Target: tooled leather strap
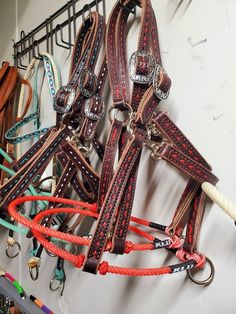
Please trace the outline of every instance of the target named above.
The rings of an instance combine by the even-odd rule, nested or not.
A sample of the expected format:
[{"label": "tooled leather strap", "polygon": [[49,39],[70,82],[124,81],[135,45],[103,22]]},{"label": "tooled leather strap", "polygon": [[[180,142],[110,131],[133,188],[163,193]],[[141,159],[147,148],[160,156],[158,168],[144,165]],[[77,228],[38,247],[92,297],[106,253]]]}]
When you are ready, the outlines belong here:
[{"label": "tooled leather strap", "polygon": [[115,119],[112,126],[108,140],[106,144],[105,152],[105,156],[104,160],[101,174],[100,179],[99,191],[98,196],[98,205],[100,209],[103,203],[112,177],[113,171],[114,162],[116,155],[116,147],[117,149],[119,139],[122,131],[122,127],[123,123]]},{"label": "tooled leather strap", "polygon": [[[105,31],[105,25],[104,18],[96,12],[92,12],[90,16],[86,19],[77,36],[77,37],[73,53],[69,80],[68,85],[61,88],[58,93],[54,103],[54,107],[57,112],[63,114],[70,111],[72,106],[74,111],[81,111],[81,108],[86,98],[90,98],[90,92],[92,94],[96,92],[96,86],[94,86],[96,79],[93,73],[103,40],[103,38]],[[77,89],[79,92],[76,94]],[[66,100],[66,106],[64,105]],[[93,88],[93,90],[89,89]]]},{"label": "tooled leather strap", "polygon": [[[134,1],[118,1],[114,7],[109,19],[106,40],[106,50],[110,80],[110,84],[113,97],[113,107],[119,109],[124,110],[125,104],[130,104],[130,90],[127,64],[126,37],[127,20],[130,12],[129,11],[136,5]],[[112,177],[117,145],[119,141],[119,157],[127,142],[127,136],[126,127],[115,118],[111,128],[110,136],[107,143],[107,147],[103,164],[103,169],[101,177],[101,184],[99,196],[99,205],[101,205]],[[148,4],[145,3],[145,5],[142,11],[142,27],[139,49],[149,48],[151,35],[149,31],[150,29],[144,24],[143,20],[148,18],[147,11]],[[143,94],[147,90],[148,84],[142,85],[142,92],[140,92],[140,84],[135,84],[133,92],[133,96],[136,95],[132,100],[131,107],[136,111]],[[102,174],[108,169],[106,177]],[[137,106],[134,105],[136,100]]]},{"label": "tooled leather strap", "polygon": [[[172,161],[174,156],[175,162],[181,162],[181,165],[193,172],[198,176],[194,179],[190,179],[182,195],[174,215],[172,222],[168,228],[168,232],[171,234],[176,234],[184,228],[184,223],[183,219],[188,209],[189,211],[189,216],[187,225],[186,236],[184,244],[184,249],[190,253],[194,253],[196,249],[196,244],[200,229],[204,209],[205,193],[203,192],[199,183],[200,176],[203,181],[211,182],[215,185],[218,181],[218,178],[211,174],[211,167],[199,153],[191,143],[165,113],[159,111],[153,120],[154,124],[165,138],[169,141],[173,143],[175,147],[184,152],[185,158],[183,158],[177,151],[177,154],[172,151]],[[200,164],[203,168],[203,171],[199,168]],[[188,156],[192,159],[187,160],[186,156]],[[170,154],[171,150],[169,146],[168,151]]]},{"label": "tooled leather strap", "polygon": [[[6,208],[10,201],[18,197],[23,194],[29,185],[34,179],[47,165],[58,149],[61,142],[64,141],[71,131],[67,127],[63,126],[58,131],[52,132],[52,136],[47,139],[47,148],[43,147],[39,150],[34,158],[33,163],[31,159],[11,178],[8,181],[0,190],[0,194],[3,198],[3,202],[1,203],[1,207]],[[10,189],[11,189],[9,193],[5,192]],[[27,169],[25,172],[25,167]]]},{"label": "tooled leather strap", "polygon": [[62,149],[70,160],[72,161],[85,177],[95,196],[96,195],[98,191],[99,177],[92,168],[86,161],[84,157],[80,152],[78,148],[72,143],[68,142],[64,142],[61,146]]},{"label": "tooled leather strap", "polygon": [[[149,88],[148,79],[152,78],[154,71],[154,67],[161,67],[161,61],[155,16],[150,1],[140,1],[142,9],[141,31],[139,40],[138,51],[132,55],[130,64],[131,68],[131,77],[134,81],[131,107],[136,111],[146,120],[140,123],[145,125],[148,122],[157,106],[158,102],[152,88],[148,93],[147,90]],[[134,194],[136,183],[139,161],[135,162],[135,170],[133,168],[127,188],[123,197],[123,201],[116,220],[113,239],[113,251],[120,254],[124,253],[124,244],[128,229],[127,221],[129,221],[133,204]],[[120,13],[118,21],[118,38],[123,36],[123,40],[120,41],[125,43],[122,26],[127,20],[127,10],[123,9]],[[170,84],[168,77],[164,74],[162,80],[161,87],[168,92]],[[124,43],[119,50],[119,64],[124,63],[125,45]],[[132,9],[135,4],[134,1],[126,1],[123,5],[127,8]],[[125,69],[125,65],[121,66],[121,68]],[[137,69],[135,67],[137,59]],[[157,77],[158,81],[159,83],[159,77]],[[138,159],[140,161],[140,155]]]},{"label": "tooled leather strap", "polygon": [[146,132],[139,129],[134,130],[135,135],[126,147],[122,157],[119,163],[118,168],[112,180],[107,194],[102,207],[98,220],[96,229],[90,245],[89,250],[85,264],[83,270],[89,272],[93,273],[97,273],[102,254],[105,248],[115,215],[115,211],[117,207],[118,207],[131,171],[141,150],[143,145],[143,141],[146,135]]},{"label": "tooled leather strap", "polygon": [[[160,132],[162,136],[172,143],[180,150],[186,155],[190,157],[196,162],[200,164],[211,172],[211,167],[184,135],[178,128],[170,118],[163,112],[158,112],[152,121],[155,126]],[[195,196],[198,199],[197,195],[200,185],[196,180],[190,179],[182,195],[176,210],[172,221],[168,228],[168,229],[171,234],[175,234],[179,230],[183,230],[184,226],[184,222],[183,219],[192,202],[195,204],[193,208],[196,208],[196,203],[194,200]],[[190,224],[187,229],[187,234],[195,228],[193,224],[191,229]],[[190,216],[189,221],[193,222],[193,219],[191,217],[192,210],[190,208]],[[199,216],[203,213],[202,209],[199,210]],[[215,177],[215,183],[219,180]],[[193,205],[190,206],[193,207]],[[193,242],[196,243],[196,241]]]},{"label": "tooled leather strap", "polygon": [[[133,152],[132,159],[129,155],[129,161],[132,160],[129,170],[127,173],[127,180],[123,182],[121,178],[117,178],[117,173],[122,172],[122,166],[127,171],[126,166],[121,162],[126,159],[126,158],[129,153],[125,148],[124,152],[120,161],[118,169],[113,178],[100,213],[100,219],[98,221],[98,225],[89,250],[86,263],[84,269],[86,271],[96,273],[100,258],[107,240],[108,234],[110,231],[115,217],[114,212],[118,209],[118,213],[116,213],[117,218],[116,220],[117,224],[115,230],[115,235],[112,240],[118,242],[118,251],[120,251],[120,242],[124,241],[127,231],[127,222],[129,222],[132,206],[128,206],[125,211],[120,205],[125,193],[124,189],[128,190],[129,186],[128,182],[131,172],[134,171],[134,175],[132,175],[132,183],[135,187],[135,181],[136,175],[134,169],[137,169],[138,164],[137,160],[140,158],[143,142],[139,150]],[[136,139],[140,144],[141,140],[139,133],[143,133],[142,141],[144,141],[146,133],[145,126],[143,130],[143,124],[145,125],[150,119],[157,106],[158,102],[154,95],[152,87],[150,87],[144,96],[138,109],[139,109],[136,122],[137,126],[133,135],[134,143]],[[125,89],[118,86],[117,87],[113,96],[114,99],[122,98],[127,96]],[[160,84],[161,86],[170,88],[170,81],[165,74],[163,75]],[[101,225],[105,224],[102,220],[107,218],[111,217],[104,229]],[[124,8],[119,1],[117,6],[122,12]],[[122,183],[122,189],[114,188],[115,184],[119,185]],[[111,196],[112,193],[113,203],[107,202]],[[123,76],[121,86],[123,86],[125,80]],[[110,52],[109,56],[114,55],[114,52]],[[114,84],[113,77],[110,85]],[[108,58],[108,68],[110,74],[109,62]],[[99,248],[99,241],[103,244]],[[112,14],[116,14],[115,8]],[[100,232],[103,228],[105,232]],[[144,0],[142,3],[147,4]],[[131,5],[134,5],[133,0]],[[103,215],[107,216],[104,219]],[[120,232],[122,229],[122,235]],[[117,14],[115,18],[119,15]],[[111,16],[111,21],[113,17]],[[116,78],[116,73],[114,77]]]},{"label": "tooled leather strap", "polygon": [[[94,199],[94,195],[86,190],[82,182],[76,173],[72,178],[70,182],[76,193],[81,200],[88,202],[92,202]],[[68,161],[67,155],[62,152],[60,152],[57,157],[63,168],[65,168]],[[77,173],[77,169],[73,162],[73,167],[74,165],[76,171]]]}]

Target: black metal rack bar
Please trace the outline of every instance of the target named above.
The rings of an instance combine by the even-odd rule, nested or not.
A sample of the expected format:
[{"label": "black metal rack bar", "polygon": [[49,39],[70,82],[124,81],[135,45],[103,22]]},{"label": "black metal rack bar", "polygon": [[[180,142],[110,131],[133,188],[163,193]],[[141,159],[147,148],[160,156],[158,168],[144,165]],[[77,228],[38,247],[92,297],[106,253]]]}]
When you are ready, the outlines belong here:
[{"label": "black metal rack bar", "polygon": [[[76,29],[76,19],[88,10],[94,7],[98,10],[98,4],[103,1],[103,15],[106,16],[105,0],[95,0],[83,6],[83,8],[76,12],[75,4],[79,0],[70,0],[63,6],[53,14],[47,18],[40,24],[26,35],[22,36],[20,40],[13,45],[14,51],[13,57],[15,62],[16,66],[20,67],[21,63],[20,59],[20,66],[17,60],[29,53],[29,60],[32,55],[32,50],[34,52],[35,47],[41,43],[46,42],[47,51],[51,51],[53,54],[53,36],[58,30],[58,24],[53,28],[53,22],[62,14],[67,11],[68,13],[68,18],[64,22],[59,24],[60,28],[61,29],[68,25],[69,26],[69,32],[68,36],[70,41],[72,36],[71,31],[71,23],[73,23],[73,30],[74,34],[73,38],[75,37]],[[45,33],[46,34],[35,40],[36,35],[45,28]],[[72,15],[71,12],[71,7],[72,9]]]}]

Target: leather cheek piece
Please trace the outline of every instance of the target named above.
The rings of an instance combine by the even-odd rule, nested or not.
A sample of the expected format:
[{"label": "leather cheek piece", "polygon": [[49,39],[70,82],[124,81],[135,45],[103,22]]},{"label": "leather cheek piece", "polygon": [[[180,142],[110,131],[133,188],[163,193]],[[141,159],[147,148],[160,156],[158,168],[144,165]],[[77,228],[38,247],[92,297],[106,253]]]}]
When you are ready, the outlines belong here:
[{"label": "leather cheek piece", "polygon": [[171,80],[167,74],[166,72],[160,71],[160,83],[158,85],[161,90],[165,93],[168,93],[170,89],[171,85]]},{"label": "leather cheek piece", "polygon": [[93,139],[95,135],[96,128],[99,121],[103,116],[105,111],[105,105],[104,100],[100,97],[93,97],[85,102],[84,112],[85,116],[85,119],[83,125],[81,129],[80,135],[82,139],[89,141]]}]

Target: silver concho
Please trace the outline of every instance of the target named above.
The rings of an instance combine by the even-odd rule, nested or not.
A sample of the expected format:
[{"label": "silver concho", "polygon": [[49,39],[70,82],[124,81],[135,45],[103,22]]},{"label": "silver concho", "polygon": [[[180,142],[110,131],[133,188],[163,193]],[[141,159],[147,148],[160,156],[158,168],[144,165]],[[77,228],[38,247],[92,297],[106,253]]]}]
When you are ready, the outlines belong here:
[{"label": "silver concho", "polygon": [[[88,98],[89,98],[96,93],[97,89],[98,82],[97,81],[97,76],[93,73],[87,69],[84,69],[81,74],[79,80],[79,82],[78,87],[81,94]],[[92,83],[92,87],[93,87],[91,91],[90,90],[85,88],[84,85],[85,80],[88,75],[89,81],[93,82]]]},{"label": "silver concho", "polygon": [[[57,91],[53,104],[54,110],[59,113],[62,114],[69,112],[72,106],[75,99],[76,93],[74,89],[70,86],[63,86]],[[59,99],[60,99],[62,103],[65,100],[66,103],[62,106],[58,105],[57,103]],[[69,93],[69,95],[65,97],[64,93]]]},{"label": "silver concho", "polygon": [[[84,112],[86,116],[87,117],[92,120],[97,121],[101,119],[105,113],[105,103],[103,97],[101,97],[96,95],[91,99],[88,99],[85,101]],[[92,99],[98,104],[98,102],[101,102],[102,106],[102,108],[101,112],[96,114],[97,113],[91,112],[90,108],[91,102]]]},{"label": "silver concho", "polygon": [[154,91],[157,97],[161,100],[166,100],[168,98],[169,94],[169,90],[166,92],[165,92],[159,87],[160,81],[160,73],[161,71],[165,73],[164,69],[160,66],[162,65],[157,64],[155,70],[153,78],[153,85]]},{"label": "silver concho", "polygon": [[[131,80],[137,83],[142,84],[148,84],[152,81],[155,69],[155,60],[151,53],[144,51],[136,51],[131,55],[129,63],[130,76]],[[138,57],[144,57],[149,59],[149,69],[150,73],[146,75],[141,75],[136,73],[136,61]]]}]

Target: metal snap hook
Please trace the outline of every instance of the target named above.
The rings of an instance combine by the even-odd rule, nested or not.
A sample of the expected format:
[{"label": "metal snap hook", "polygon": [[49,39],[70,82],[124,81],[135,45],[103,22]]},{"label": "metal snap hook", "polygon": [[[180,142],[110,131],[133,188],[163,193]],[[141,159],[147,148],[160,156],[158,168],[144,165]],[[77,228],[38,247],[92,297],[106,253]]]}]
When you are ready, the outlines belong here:
[{"label": "metal snap hook", "polygon": [[[20,246],[19,242],[15,241],[14,242],[13,244],[7,244],[5,251],[7,257],[12,258],[14,258],[18,256],[21,250],[21,244]],[[17,250],[15,254],[10,254],[10,249],[12,249],[15,245],[17,248]]]},{"label": "metal snap hook", "polygon": [[[30,276],[33,281],[36,281],[38,279],[39,275],[39,267],[37,264],[36,266],[30,267],[29,268]],[[35,271],[32,270],[36,269],[35,270]]]},{"label": "metal snap hook", "polygon": [[213,262],[208,258],[206,256],[206,261],[210,266],[211,270],[210,275],[206,278],[208,279],[203,280],[199,280],[195,279],[193,274],[191,273],[192,269],[186,270],[188,276],[191,281],[198,285],[205,286],[210,285],[214,278],[215,274],[215,270]]}]

